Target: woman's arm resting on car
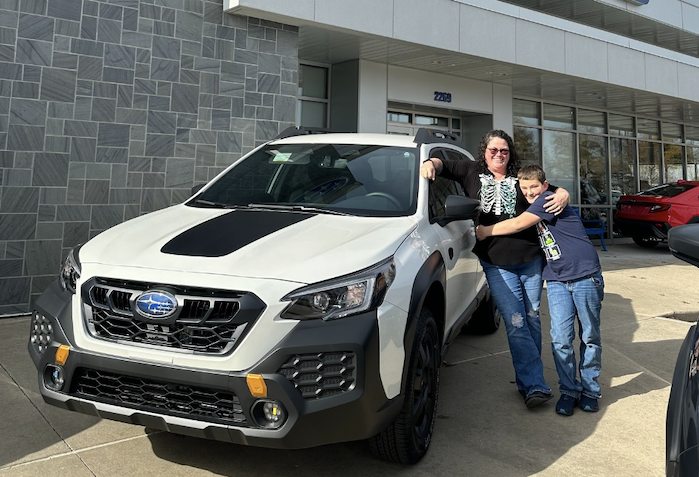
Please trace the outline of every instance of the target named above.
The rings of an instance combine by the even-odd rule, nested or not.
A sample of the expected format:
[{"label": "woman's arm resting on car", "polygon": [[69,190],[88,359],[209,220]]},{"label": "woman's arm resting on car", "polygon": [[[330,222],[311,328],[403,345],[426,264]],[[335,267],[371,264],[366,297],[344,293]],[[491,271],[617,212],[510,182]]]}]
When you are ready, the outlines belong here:
[{"label": "woman's arm resting on car", "polygon": [[435,180],[436,177],[443,168],[443,164],[441,160],[437,158],[430,158],[422,163],[420,170],[420,175],[424,178]]}]

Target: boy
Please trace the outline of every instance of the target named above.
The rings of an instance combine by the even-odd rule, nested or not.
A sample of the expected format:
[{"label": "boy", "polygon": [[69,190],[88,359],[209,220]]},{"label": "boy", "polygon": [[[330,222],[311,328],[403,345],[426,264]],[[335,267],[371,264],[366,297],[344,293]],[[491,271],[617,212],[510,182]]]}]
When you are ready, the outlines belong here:
[{"label": "boy", "polygon": [[[544,172],[539,166],[525,165],[519,170],[518,177],[520,187],[530,205],[527,211],[516,217],[488,226],[479,226],[476,231],[479,240],[492,235],[505,235],[515,233],[535,225],[547,260],[542,276],[547,283],[547,294],[551,319],[552,351],[559,379],[561,397],[556,405],[556,413],[566,416],[572,415],[576,404],[584,411],[595,412],[599,409],[597,400],[601,397],[598,379],[601,367],[600,311],[604,292],[604,284],[597,252],[587,236],[580,218],[570,206],[566,206],[562,212],[556,216],[544,211],[545,197],[550,194]],[[575,336],[575,320],[577,314],[580,331],[580,363],[577,367],[573,343]],[[577,368],[581,371],[577,380]]]}]

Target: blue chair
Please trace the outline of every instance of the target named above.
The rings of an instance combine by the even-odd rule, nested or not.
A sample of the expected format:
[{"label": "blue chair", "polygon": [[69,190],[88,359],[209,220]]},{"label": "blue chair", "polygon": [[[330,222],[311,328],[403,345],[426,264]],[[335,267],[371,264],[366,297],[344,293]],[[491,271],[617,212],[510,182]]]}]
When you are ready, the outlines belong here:
[{"label": "blue chair", "polygon": [[580,211],[578,207],[572,207],[577,215],[581,220],[585,229],[586,234],[589,236],[599,236],[601,245],[603,251],[607,251],[604,239],[606,225],[604,220],[598,219],[583,219],[581,216]]}]

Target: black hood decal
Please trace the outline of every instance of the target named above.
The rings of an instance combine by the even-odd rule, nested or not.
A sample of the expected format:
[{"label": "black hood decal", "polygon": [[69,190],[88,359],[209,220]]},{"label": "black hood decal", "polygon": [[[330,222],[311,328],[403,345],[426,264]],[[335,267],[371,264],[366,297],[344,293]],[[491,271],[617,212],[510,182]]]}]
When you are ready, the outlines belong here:
[{"label": "black hood decal", "polygon": [[298,213],[258,210],[235,210],[202,223],[186,231],[175,237],[162,247],[161,252],[166,254],[209,257],[219,257],[227,255],[267,235],[314,216],[314,214]]}]

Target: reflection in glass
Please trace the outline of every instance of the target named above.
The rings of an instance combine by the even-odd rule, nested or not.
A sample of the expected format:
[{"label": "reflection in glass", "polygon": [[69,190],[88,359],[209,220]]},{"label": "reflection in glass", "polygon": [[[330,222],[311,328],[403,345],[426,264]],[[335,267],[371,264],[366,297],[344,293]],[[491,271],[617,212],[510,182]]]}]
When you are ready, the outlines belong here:
[{"label": "reflection in glass", "polygon": [[449,118],[444,117],[428,116],[420,115],[416,114],[414,122],[417,125],[428,126],[432,126],[449,127]]},{"label": "reflection in glass", "polygon": [[699,127],[685,126],[686,143],[689,145],[699,146]]},{"label": "reflection in glass", "polygon": [[659,125],[658,121],[643,119],[637,119],[638,131],[638,137],[642,139],[652,139],[657,140],[660,138],[659,129]]},{"label": "reflection in glass", "polygon": [[407,113],[395,112],[389,111],[387,114],[387,121],[392,122],[408,123],[409,125],[412,121],[412,115]]},{"label": "reflection in glass", "polygon": [[640,192],[649,188],[660,184],[660,144],[643,141],[638,141],[639,155],[639,170]]},{"label": "reflection in glass", "polygon": [[631,117],[612,114],[609,114],[609,133],[613,135],[631,137],[635,136],[634,131],[633,118]]},{"label": "reflection in glass", "polygon": [[549,183],[566,189],[570,194],[571,198],[578,197],[578,188],[575,178],[575,164],[576,160],[575,147],[575,137],[574,133],[547,130],[543,130],[543,168],[545,172]]},{"label": "reflection in glass", "polygon": [[636,154],[635,145],[635,141],[631,139],[615,138],[610,138],[610,145],[611,183],[611,196],[612,204],[616,204],[621,195],[632,194],[637,192],[635,176],[635,158]]},{"label": "reflection in glass", "polygon": [[528,164],[540,165],[541,149],[540,130],[536,128],[516,127],[514,129],[514,142],[517,153],[520,159],[521,165]]},{"label": "reflection in glass", "polygon": [[299,80],[298,95],[308,97],[327,99],[327,75],[328,71],[327,68],[318,67],[300,64],[299,67]]},{"label": "reflection in glass", "polygon": [[326,127],[327,121],[327,104],[319,102],[298,100],[297,117],[297,123],[299,126],[310,127],[318,127],[322,128]]},{"label": "reflection in glass", "polygon": [[540,125],[540,111],[538,102],[519,100],[515,99],[513,102],[513,119],[516,124],[535,125]]},{"label": "reflection in glass", "polygon": [[603,134],[606,132],[606,128],[605,113],[602,112],[580,109],[578,111],[578,131],[583,132]]},{"label": "reflection in glass", "polygon": [[683,178],[682,153],[683,147],[675,144],[664,144],[664,165],[665,165],[664,183],[676,181]]},{"label": "reflection in glass", "polygon": [[580,204],[595,204],[600,205],[608,203],[607,196],[607,176],[606,172],[607,156],[607,145],[606,138],[603,136],[580,134],[579,138],[580,162]]},{"label": "reflection in glass", "polygon": [[687,180],[692,180],[694,181],[699,180],[699,147],[686,147],[687,157]]},{"label": "reflection in glass", "polygon": [[662,131],[663,141],[666,142],[681,143],[682,141],[681,125],[672,123],[662,122]]},{"label": "reflection in glass", "polygon": [[563,129],[573,129],[574,125],[574,115],[573,108],[565,106],[561,106],[548,104],[544,104],[544,126]]}]

